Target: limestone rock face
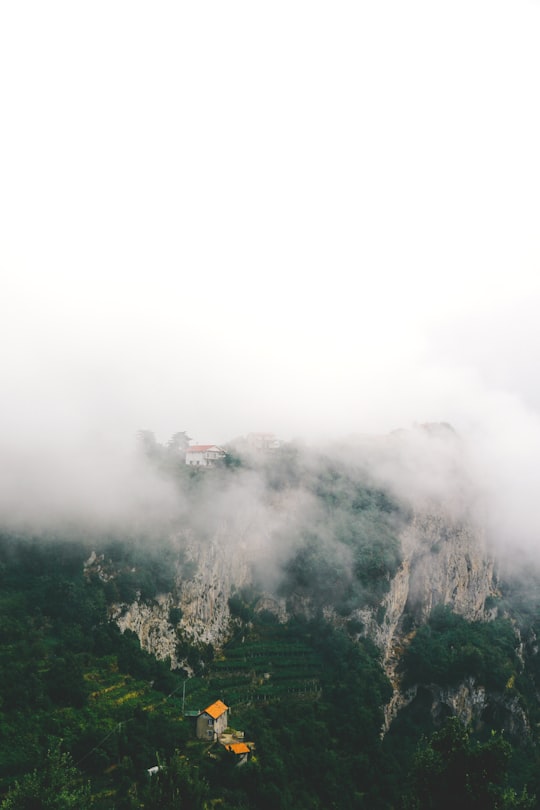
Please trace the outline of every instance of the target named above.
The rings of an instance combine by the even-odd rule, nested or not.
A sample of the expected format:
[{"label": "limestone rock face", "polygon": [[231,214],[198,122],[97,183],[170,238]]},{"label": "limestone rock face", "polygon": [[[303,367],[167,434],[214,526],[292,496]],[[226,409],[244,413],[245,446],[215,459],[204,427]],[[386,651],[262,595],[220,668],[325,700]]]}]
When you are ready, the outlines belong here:
[{"label": "limestone rock face", "polygon": [[130,605],[118,605],[113,608],[111,615],[118,625],[121,631],[130,630],[136,633],[141,643],[141,647],[161,660],[170,658],[172,667],[178,666],[175,651],[177,641],[174,630],[168,619],[170,608],[174,606],[172,595],[168,594],[161,594],[150,604],[139,601],[134,602]]},{"label": "limestone rock face", "polygon": [[487,692],[483,686],[476,684],[474,678],[468,678],[455,687],[447,687],[443,688],[432,684],[426,688],[431,694],[431,713],[435,720],[442,719],[450,714],[457,717],[466,725],[472,724],[479,727],[487,719],[496,721],[498,726],[511,736],[524,738],[530,734],[529,720],[519,702],[518,697],[512,694],[500,694]]},{"label": "limestone rock face", "polygon": [[470,621],[487,618],[485,612],[486,598],[495,592],[493,561],[487,556],[483,532],[470,525],[452,524],[441,515],[416,516],[407,530],[403,539],[404,548],[409,550],[411,560],[407,609],[420,622],[426,621],[434,606],[442,604],[451,606],[452,610]]},{"label": "limestone rock face", "polygon": [[[424,623],[436,605],[446,605],[468,620],[489,620],[486,599],[498,592],[493,561],[487,553],[482,532],[473,526],[453,521],[441,513],[415,514],[402,532],[402,561],[379,608],[358,609],[349,617],[361,620],[366,635],[370,636],[380,648],[385,669],[393,687],[393,696],[385,711],[385,729],[389,726],[399,709],[415,698],[416,688],[402,692],[398,666],[404,650],[413,633],[406,628]],[[253,582],[247,549],[222,531],[204,541],[184,542],[184,561],[179,569],[174,592],[160,595],[150,602],[136,601],[129,605],[116,605],[111,614],[122,630],[131,629],[139,637],[142,647],[160,659],[170,658],[172,667],[187,666],[177,655],[177,643],[183,640],[193,644],[209,644],[219,648],[227,639],[233,626],[228,601],[233,592]],[[468,682],[455,690],[433,692],[434,712],[445,709],[465,719],[486,710],[486,697],[481,687]],[[307,596],[300,600],[291,597],[286,607],[283,599],[272,593],[261,594],[255,610],[273,612],[280,621],[286,621],[290,612],[309,617],[318,607]],[[332,605],[322,606],[326,620],[344,623],[345,618],[337,616]],[[172,625],[173,608],[179,609],[180,620]]]},{"label": "limestone rock face", "polygon": [[229,629],[231,618],[228,601],[235,589],[243,587],[251,581],[251,570],[245,550],[236,546],[234,553],[226,538],[219,535],[204,545],[191,545],[188,549],[188,558],[194,562],[197,570],[192,578],[178,581],[178,605],[184,614],[180,623],[181,630],[192,642],[201,642],[218,646],[226,639]]},{"label": "limestone rock face", "polygon": [[378,622],[375,617],[376,612],[370,609],[356,610],[354,616],[364,623],[367,634],[374,639],[383,654],[383,660],[387,663],[407,639],[403,629],[403,620],[406,615],[417,624],[425,623],[436,605],[447,605],[456,613],[471,621],[490,619],[490,614],[486,607],[486,599],[498,593],[493,560],[487,555],[482,532],[474,527],[451,523],[442,516],[430,515],[416,515],[401,536],[403,557],[400,567],[390,582],[389,590],[382,600],[383,618]]},{"label": "limestone rock face", "polygon": [[[193,644],[210,644],[218,648],[227,639],[231,626],[231,618],[228,601],[233,592],[250,581],[251,573],[246,554],[236,545],[234,554],[229,553],[230,546],[226,535],[217,534],[214,538],[204,543],[188,543],[185,549],[185,561],[184,570],[189,570],[190,576],[179,572],[174,593],[159,595],[149,603],[138,600],[129,605],[116,605],[111,614],[123,633],[127,628],[136,633],[143,648],[160,659],[170,658],[172,668],[185,665],[184,661],[178,659],[176,650],[179,640],[184,639]],[[181,613],[181,619],[174,627],[169,620],[171,608],[178,608]]]},{"label": "limestone rock face", "polygon": [[472,678],[469,678],[454,688],[441,688],[435,687],[431,689],[432,695],[432,704],[431,713],[436,718],[443,714],[448,714],[448,709],[452,715],[458,717],[465,725],[480,720],[488,704],[488,699],[485,688],[481,686],[477,686]]},{"label": "limestone rock face", "polygon": [[408,704],[414,696],[414,690],[402,693],[398,670],[399,661],[410,636],[404,631],[403,620],[406,615],[419,625],[425,622],[436,605],[447,605],[456,613],[471,621],[490,619],[485,600],[497,592],[493,560],[487,555],[483,533],[473,526],[455,522],[441,514],[417,514],[402,534],[403,561],[383,601],[385,616],[380,624],[364,620],[368,630],[382,651],[384,667],[394,690],[394,695],[385,710],[385,729],[388,727],[400,708]]}]

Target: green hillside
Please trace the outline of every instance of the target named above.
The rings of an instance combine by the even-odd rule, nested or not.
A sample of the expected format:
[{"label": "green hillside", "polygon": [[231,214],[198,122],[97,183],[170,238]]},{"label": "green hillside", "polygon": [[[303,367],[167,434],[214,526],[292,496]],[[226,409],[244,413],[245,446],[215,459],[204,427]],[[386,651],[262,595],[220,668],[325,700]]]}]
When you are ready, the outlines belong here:
[{"label": "green hillside", "polygon": [[[396,675],[411,696],[383,737],[383,710],[393,693],[383,669],[379,649],[368,639],[356,609],[363,608],[382,621],[381,600],[401,562],[400,529],[408,518],[406,507],[378,489],[364,472],[322,457],[305,462],[292,446],[253,467],[248,460],[230,455],[225,465],[207,472],[186,469],[170,452],[153,443],[151,464],[187,501],[184,526],[203,548],[224,514],[230,523],[255,500],[266,517],[280,514],[269,538],[283,551],[278,568],[273,570],[276,598],[290,607],[286,623],[258,608],[265,572],[254,565],[254,584],[230,596],[231,636],[221,649],[193,643],[180,631],[181,611],[171,608],[171,633],[176,626],[177,653],[190,669],[176,671],[142,650],[134,632],[121,633],[110,617],[110,605],[138,600],[151,607],[158,594],[175,589],[175,577],[193,578],[196,567],[169,525],[101,532],[64,528],[61,533],[3,532],[0,536],[0,810],[14,810],[180,808],[232,810],[354,810],[422,810],[440,805],[437,778],[460,785],[460,803],[499,809],[539,806],[532,794],[540,796],[539,723],[540,668],[537,639],[540,633],[540,591],[533,570],[502,584],[492,622],[470,622],[440,608],[422,625],[410,614]],[[230,707],[229,726],[242,731],[252,747],[248,763],[240,767],[222,745],[196,740],[193,715],[219,698]],[[437,690],[457,689],[465,680],[489,697],[487,710],[464,735],[433,710]],[[92,552],[102,556],[102,568],[83,566]],[[445,771],[447,761],[454,761],[455,776]],[[449,748],[460,752],[455,761],[447,756]],[[309,609],[294,611],[294,604],[309,605]],[[215,502],[225,511],[212,513]]]}]

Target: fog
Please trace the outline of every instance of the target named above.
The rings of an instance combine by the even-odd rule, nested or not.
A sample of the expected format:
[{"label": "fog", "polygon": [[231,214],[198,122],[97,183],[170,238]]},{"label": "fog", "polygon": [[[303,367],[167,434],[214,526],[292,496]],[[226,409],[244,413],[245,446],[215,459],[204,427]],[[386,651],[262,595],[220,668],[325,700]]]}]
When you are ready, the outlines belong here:
[{"label": "fog", "polygon": [[0,8],[0,271],[2,280],[0,470],[0,508],[5,522],[89,519],[118,522],[142,514],[182,516],[187,506],[177,492],[142,465],[135,448],[137,430],[152,429],[162,443],[177,430],[187,430],[195,441],[222,444],[251,431],[271,431],[284,440],[300,439],[311,447],[348,442],[427,422],[449,422],[458,434],[451,447],[416,442],[399,461],[376,469],[382,480],[407,497],[473,501],[500,544],[536,549],[540,532],[536,487],[540,477],[540,397],[537,380],[539,333],[540,109],[538,105],[540,6],[537,0],[386,3],[275,3],[263,9],[244,2],[197,5],[165,3],[152,10],[140,3],[44,4],[25,1]]}]

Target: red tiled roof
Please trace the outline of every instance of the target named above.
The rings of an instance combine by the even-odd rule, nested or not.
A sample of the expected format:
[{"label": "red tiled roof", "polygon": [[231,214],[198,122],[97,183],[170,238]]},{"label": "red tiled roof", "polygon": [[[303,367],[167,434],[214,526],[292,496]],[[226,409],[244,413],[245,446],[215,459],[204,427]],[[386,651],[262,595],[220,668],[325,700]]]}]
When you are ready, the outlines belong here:
[{"label": "red tiled roof", "polygon": [[200,713],[206,713],[210,715],[214,719],[219,718],[223,713],[227,711],[229,707],[220,700],[218,700],[205,709]]},{"label": "red tiled roof", "polygon": [[214,448],[219,449],[216,445],[194,445],[189,447],[188,447],[186,451],[187,453],[192,452],[204,452]]}]

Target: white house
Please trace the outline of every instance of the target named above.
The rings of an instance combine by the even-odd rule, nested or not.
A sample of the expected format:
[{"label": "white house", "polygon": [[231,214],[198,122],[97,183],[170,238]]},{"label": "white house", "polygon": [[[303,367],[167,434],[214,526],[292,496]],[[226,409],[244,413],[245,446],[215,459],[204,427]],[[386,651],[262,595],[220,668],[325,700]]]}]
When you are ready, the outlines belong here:
[{"label": "white house", "polygon": [[225,457],[225,452],[219,447],[215,445],[194,445],[187,448],[185,459],[187,465],[195,466],[208,467],[214,466],[216,462]]}]

